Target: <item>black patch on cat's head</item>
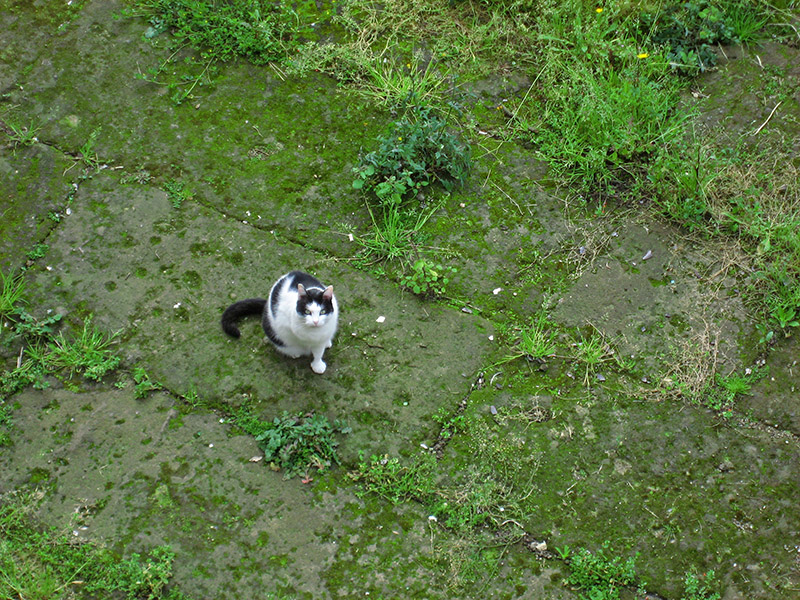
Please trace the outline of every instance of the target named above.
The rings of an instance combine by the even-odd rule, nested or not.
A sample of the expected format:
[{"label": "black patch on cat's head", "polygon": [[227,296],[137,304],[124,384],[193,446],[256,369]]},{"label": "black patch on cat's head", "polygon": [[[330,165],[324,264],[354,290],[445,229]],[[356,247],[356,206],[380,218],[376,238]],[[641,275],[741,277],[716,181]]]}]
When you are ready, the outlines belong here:
[{"label": "black patch on cat's head", "polygon": [[332,313],[334,309],[332,301],[332,292],[314,287],[306,289],[300,284],[298,287],[298,297],[296,309],[299,315],[304,316],[308,305],[316,303],[321,307],[321,314],[328,314]]}]

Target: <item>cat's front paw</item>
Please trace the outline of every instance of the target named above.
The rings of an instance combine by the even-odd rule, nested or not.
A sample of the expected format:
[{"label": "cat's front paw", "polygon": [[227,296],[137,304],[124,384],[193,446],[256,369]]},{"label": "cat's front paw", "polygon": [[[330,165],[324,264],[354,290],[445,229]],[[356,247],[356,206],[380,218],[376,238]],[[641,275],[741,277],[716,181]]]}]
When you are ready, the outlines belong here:
[{"label": "cat's front paw", "polygon": [[326,363],[320,359],[319,361],[315,361],[311,363],[311,367],[314,372],[318,374],[324,373],[326,369]]}]

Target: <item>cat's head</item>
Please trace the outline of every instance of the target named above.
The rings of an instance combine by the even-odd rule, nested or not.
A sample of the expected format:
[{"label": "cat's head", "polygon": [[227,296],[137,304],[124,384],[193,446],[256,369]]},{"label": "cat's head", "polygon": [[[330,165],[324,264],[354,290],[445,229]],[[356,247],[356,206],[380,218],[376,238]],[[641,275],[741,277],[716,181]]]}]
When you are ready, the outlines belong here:
[{"label": "cat's head", "polygon": [[334,314],[335,308],[332,285],[323,290],[318,288],[310,288],[306,289],[301,283],[297,285],[298,298],[296,308],[298,314],[306,325],[310,327],[319,327],[325,324]]}]

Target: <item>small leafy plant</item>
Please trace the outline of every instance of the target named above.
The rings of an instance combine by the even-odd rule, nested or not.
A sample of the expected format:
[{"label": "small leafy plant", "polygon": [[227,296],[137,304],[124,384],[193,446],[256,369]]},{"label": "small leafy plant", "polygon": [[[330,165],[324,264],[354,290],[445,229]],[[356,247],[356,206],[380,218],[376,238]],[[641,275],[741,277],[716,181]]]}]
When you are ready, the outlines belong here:
[{"label": "small leafy plant", "polygon": [[179,209],[185,201],[191,200],[193,196],[191,192],[186,187],[185,183],[179,180],[169,179],[163,184],[162,189],[166,192],[170,202],[175,209]]},{"label": "small leafy plant", "polygon": [[609,543],[605,542],[594,554],[583,547],[569,554],[569,564],[572,571],[566,581],[568,585],[576,587],[584,593],[582,597],[592,600],[618,600],[620,596],[620,590],[625,587],[634,585],[636,580],[635,564],[636,556],[626,559],[608,556],[609,548]]},{"label": "small leafy plant", "polygon": [[448,128],[445,119],[438,116],[430,107],[415,107],[410,113],[394,123],[389,134],[378,138],[379,148],[361,157],[359,164],[353,170],[355,177],[352,184],[354,188],[373,193],[381,205],[397,205],[410,196],[415,196],[424,187],[434,182],[440,183],[448,191],[465,181],[470,169],[470,146],[459,140]]},{"label": "small leafy plant", "polygon": [[456,269],[452,267],[444,267],[429,260],[423,258],[415,261],[411,267],[411,273],[401,276],[401,283],[415,294],[422,296],[427,296],[440,297],[445,295],[446,290],[446,286],[449,281],[449,275],[456,273]]},{"label": "small leafy plant", "polygon": [[667,52],[666,57],[675,71],[683,75],[694,75],[715,66],[717,58],[714,52],[714,45],[735,42],[735,32],[728,22],[728,17],[716,3],[703,0],[691,0],[687,2],[671,4],[654,13],[643,13],[640,18],[642,34],[653,44],[666,46]]},{"label": "small leafy plant", "polygon": [[308,480],[311,468],[323,472],[339,461],[336,449],[339,443],[334,437],[335,433],[346,434],[352,430],[338,419],[332,423],[324,415],[306,414],[291,415],[285,411],[281,417],[275,417],[271,424],[267,424],[255,438],[264,452],[265,459],[278,469],[283,470],[286,479],[301,473]]},{"label": "small leafy plant", "polygon": [[49,249],[48,245],[44,243],[36,243],[26,255],[29,260],[34,261],[44,257]]},{"label": "small leafy plant", "polygon": [[715,571],[710,570],[706,573],[701,575],[694,572],[687,573],[685,577],[685,592],[680,600],[719,600],[721,597],[720,593],[711,589],[716,583]]},{"label": "small leafy plant", "polygon": [[138,367],[134,367],[132,374],[134,381],[134,394],[137,399],[142,399],[147,397],[152,391],[156,391],[162,389],[162,386],[158,383],[151,380],[144,368]]}]

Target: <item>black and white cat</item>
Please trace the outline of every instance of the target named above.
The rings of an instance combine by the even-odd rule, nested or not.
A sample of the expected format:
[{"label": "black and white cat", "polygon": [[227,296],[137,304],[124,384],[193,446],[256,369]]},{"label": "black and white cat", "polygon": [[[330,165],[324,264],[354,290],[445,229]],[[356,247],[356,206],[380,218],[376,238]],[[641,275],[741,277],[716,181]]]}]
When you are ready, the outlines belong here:
[{"label": "black and white cat", "polygon": [[221,319],[222,328],[228,335],[237,338],[241,335],[235,322],[242,317],[255,314],[262,314],[261,324],[266,335],[278,351],[293,358],[309,355],[313,357],[311,368],[315,373],[322,374],[326,369],[326,364],[322,359],[324,351],[332,346],[332,340],[336,332],[338,321],[338,305],[331,286],[326,286],[311,275],[298,271],[292,271],[279,279],[271,288],[269,299],[251,298],[234,303],[225,310]]}]

